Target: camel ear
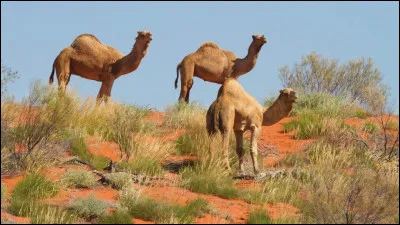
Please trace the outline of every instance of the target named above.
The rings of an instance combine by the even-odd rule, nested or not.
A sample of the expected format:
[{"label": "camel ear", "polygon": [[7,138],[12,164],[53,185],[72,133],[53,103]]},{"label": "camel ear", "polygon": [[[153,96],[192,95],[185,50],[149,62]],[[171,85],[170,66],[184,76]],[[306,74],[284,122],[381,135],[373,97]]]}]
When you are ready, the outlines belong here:
[{"label": "camel ear", "polygon": [[254,35],[252,35],[253,40],[257,37]]}]

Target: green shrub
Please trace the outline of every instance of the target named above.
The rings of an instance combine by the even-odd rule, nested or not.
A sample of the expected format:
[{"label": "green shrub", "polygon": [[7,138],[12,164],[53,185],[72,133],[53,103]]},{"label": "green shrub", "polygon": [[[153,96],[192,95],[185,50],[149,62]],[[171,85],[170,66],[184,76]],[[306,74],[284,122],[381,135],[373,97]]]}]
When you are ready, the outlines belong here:
[{"label": "green shrub", "polygon": [[163,170],[162,165],[158,162],[152,159],[144,157],[139,156],[134,159],[130,159],[129,161],[123,161],[116,165],[121,168],[125,171],[129,173],[141,174],[146,175],[152,176],[159,175],[163,174]]},{"label": "green shrub", "polygon": [[43,174],[33,173],[27,175],[24,180],[18,183],[12,193],[12,195],[8,209],[15,214],[19,215],[22,214],[22,215],[26,214],[30,211],[29,206],[32,202],[34,205],[36,201],[42,199],[55,196],[60,190],[58,186],[54,183],[46,178]]},{"label": "green shrub", "polygon": [[355,113],[355,116],[356,118],[365,119],[368,117],[368,113],[362,109],[357,109]]},{"label": "green shrub", "polygon": [[399,123],[397,121],[390,119],[387,123],[386,125],[387,129],[392,130],[394,130],[398,131],[399,129]]},{"label": "green shrub", "polygon": [[272,220],[271,219],[264,210],[260,209],[261,210],[256,210],[252,211],[249,215],[249,217],[247,221],[247,224],[272,224]]},{"label": "green shrub", "polygon": [[190,202],[185,206],[181,206],[173,204],[169,204],[162,202],[161,203],[151,199],[144,197],[134,197],[131,195],[126,195],[121,197],[121,204],[125,207],[127,207],[129,212],[131,216],[135,218],[139,218],[145,220],[149,220],[153,221],[157,223],[185,223],[183,224],[193,223],[193,218],[196,216],[201,216],[205,212],[209,212],[208,203],[203,199],[198,199]]},{"label": "green shrub", "polygon": [[133,184],[132,178],[130,174],[128,173],[122,172],[118,172],[116,173],[112,173],[104,175],[110,180],[110,181],[113,188],[119,189],[123,189],[123,188],[132,186]]},{"label": "green shrub", "polygon": [[122,209],[118,208],[111,213],[111,215],[103,215],[100,219],[100,224],[132,224],[132,218],[127,210]]},{"label": "green shrub", "polygon": [[72,203],[68,207],[73,210],[76,214],[85,219],[88,220],[102,216],[105,211],[106,211],[107,205],[108,204],[103,201],[95,199],[94,195],[92,194],[87,198],[86,199],[78,198],[74,199]]},{"label": "green shrub", "polygon": [[199,105],[199,104],[194,102],[189,104],[183,103],[177,103],[173,105],[168,106],[165,112],[164,120],[163,125],[168,127],[181,129],[179,128],[189,129],[194,128],[198,126],[204,126],[204,123],[206,114],[206,110]]},{"label": "green shrub", "polygon": [[314,113],[313,111],[305,110],[298,115],[298,119],[296,119],[284,124],[284,132],[289,132],[293,130],[297,130],[295,136],[298,139],[303,139],[316,138],[327,135],[336,133],[342,130],[350,129],[351,128],[347,125],[340,119],[336,117],[325,117]]},{"label": "green shrub", "polygon": [[366,122],[363,124],[361,129],[366,132],[369,133],[376,133],[379,129],[378,125],[375,124],[375,123],[367,121],[368,122]]},{"label": "green shrub", "polygon": [[1,200],[3,201],[5,199],[6,189],[4,185],[3,184],[2,182],[1,184]]},{"label": "green shrub", "polygon": [[90,153],[86,145],[83,137],[76,135],[72,135],[71,137],[70,135],[71,147],[71,154],[78,157],[82,160],[89,163],[90,164],[97,170],[102,170],[106,167],[108,166],[109,160],[108,158],[101,156],[94,155]]},{"label": "green shrub", "polygon": [[82,169],[68,169],[67,173],[66,173],[61,176],[61,183],[68,187],[76,187],[80,188],[89,187],[95,186],[97,182],[96,178],[93,173],[90,172]]},{"label": "green shrub", "polygon": [[386,98],[388,91],[388,86],[383,83],[382,76],[378,68],[373,68],[373,61],[370,57],[366,60],[363,58],[348,61],[341,65],[337,62],[339,61],[326,58],[314,52],[302,57],[301,63],[296,63],[292,69],[287,66],[280,68],[280,78],[284,87],[290,87],[302,94],[307,94],[315,92],[319,92],[328,93],[332,95],[338,96],[342,95],[347,96],[354,102],[359,103],[362,107],[368,111],[382,110],[386,102]]},{"label": "green shrub", "polygon": [[72,224],[77,222],[78,218],[77,217],[66,210],[56,206],[44,205],[39,205],[41,206],[32,207],[32,211],[29,214],[31,221],[32,224]]},{"label": "green shrub", "polygon": [[215,195],[223,198],[230,199],[234,199],[240,197],[240,191],[234,187],[233,179],[227,177],[223,178],[214,176],[207,174],[198,173],[190,169],[185,169],[182,173],[182,186],[194,192]]}]

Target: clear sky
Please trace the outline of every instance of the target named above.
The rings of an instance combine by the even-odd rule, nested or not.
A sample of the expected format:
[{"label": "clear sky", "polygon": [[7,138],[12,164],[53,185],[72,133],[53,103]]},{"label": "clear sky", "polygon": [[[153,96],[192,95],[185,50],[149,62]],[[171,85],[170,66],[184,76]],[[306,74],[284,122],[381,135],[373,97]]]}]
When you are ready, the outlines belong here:
[{"label": "clear sky", "polygon": [[[398,111],[399,101],[399,2],[393,2],[154,2],[5,2],[1,1],[1,56],[3,64],[19,72],[21,77],[8,88],[18,100],[27,95],[30,83],[35,79],[40,79],[47,83],[52,67],[53,61],[62,49],[70,45],[79,34],[90,33],[96,36],[102,43],[112,46],[125,54],[129,53],[134,43],[138,30],[150,30],[154,36],[147,54],[136,71],[120,77],[115,81],[112,91],[112,99],[127,103],[164,110],[166,106],[177,102],[180,89],[180,80],[178,89],[174,89],[174,81],[176,77],[176,66],[186,55],[195,51],[204,41],[213,41],[223,49],[232,51],[240,58],[245,56],[254,34],[264,34],[269,42],[261,49],[256,66],[247,74],[240,77],[239,81],[247,92],[254,96],[260,103],[267,97],[277,93],[282,86],[278,76],[280,67],[287,65],[291,68],[296,62],[300,62],[302,57],[314,51],[326,57],[337,60],[341,63],[362,57],[371,57],[384,76],[384,82],[391,87],[391,99]],[[219,85],[194,78],[194,83],[189,100],[198,102],[203,106],[208,107],[216,97]],[[96,96],[101,83],[76,76],[72,76],[69,84],[83,97]]]}]

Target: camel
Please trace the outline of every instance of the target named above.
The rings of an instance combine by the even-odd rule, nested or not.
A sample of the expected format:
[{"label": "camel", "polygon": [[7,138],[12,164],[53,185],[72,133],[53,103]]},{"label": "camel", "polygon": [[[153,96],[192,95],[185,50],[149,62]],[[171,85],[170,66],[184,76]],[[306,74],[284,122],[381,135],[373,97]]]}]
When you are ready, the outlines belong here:
[{"label": "camel", "polygon": [[236,139],[236,150],[239,160],[239,173],[244,173],[243,160],[244,155],[243,144],[243,135],[245,131],[251,130],[251,142],[250,151],[255,175],[259,173],[259,168],[257,160],[257,143],[263,126],[270,126],[278,122],[283,118],[289,115],[297,98],[297,93],[290,88],[286,88],[280,91],[280,95],[272,105],[263,112],[263,107],[249,94],[243,89],[236,79],[228,78],[219,89],[217,98],[210,106],[207,112],[206,121],[208,134],[212,135],[219,131],[222,133],[223,137],[224,156],[227,169],[231,171],[228,157],[229,137],[232,130],[234,131]]},{"label": "camel", "polygon": [[86,79],[102,82],[100,90],[97,97],[97,106],[104,100],[106,105],[111,95],[111,90],[115,79],[121,76],[132,72],[137,69],[147,52],[147,49],[152,38],[151,32],[147,31],[138,31],[135,43],[130,53],[125,56],[113,47],[103,44],[92,34],[81,34],[72,42],[71,46],[63,49],[59,54],[54,61],[52,71],[48,83],[53,84],[54,70],[56,68],[59,90],[64,91],[70,80],[71,75],[74,74]]},{"label": "camel", "polygon": [[247,56],[242,59],[238,58],[233,52],[225,50],[219,48],[217,44],[213,42],[204,42],[197,51],[186,56],[183,59],[177,66],[177,76],[175,82],[175,90],[177,86],[179,71],[181,75],[181,90],[178,102],[184,102],[189,103],[189,99],[190,91],[194,83],[193,76],[199,77],[205,81],[222,84],[226,78],[236,78],[247,73],[253,69],[256,64],[258,56],[262,46],[267,42],[264,35],[252,35],[253,40],[249,47]]}]

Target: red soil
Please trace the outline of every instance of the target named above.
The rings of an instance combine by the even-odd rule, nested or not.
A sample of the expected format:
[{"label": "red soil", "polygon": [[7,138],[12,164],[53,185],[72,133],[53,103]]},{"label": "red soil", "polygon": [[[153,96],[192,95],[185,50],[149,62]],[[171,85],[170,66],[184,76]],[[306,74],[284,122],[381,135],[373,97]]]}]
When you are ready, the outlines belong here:
[{"label": "red soil", "polygon": [[274,166],[279,160],[283,159],[286,155],[297,152],[303,150],[306,146],[315,141],[315,139],[302,140],[298,140],[294,139],[295,130],[287,133],[283,133],[284,127],[283,129],[283,124],[288,122],[294,119],[293,117],[288,117],[283,119],[279,122],[271,126],[262,126],[262,133],[260,137],[259,146],[259,152],[265,151],[266,153],[270,153],[268,149],[263,149],[262,145],[269,146],[276,146],[276,149],[274,151],[280,154],[280,156],[269,156],[264,158],[264,166],[269,167]]},{"label": "red soil", "polygon": [[121,157],[121,152],[119,148],[118,144],[114,143],[115,142],[103,141],[100,137],[91,136],[86,139],[86,144],[88,148],[89,152],[90,152],[95,155],[99,155],[104,156],[110,159],[114,162],[120,161]]}]

